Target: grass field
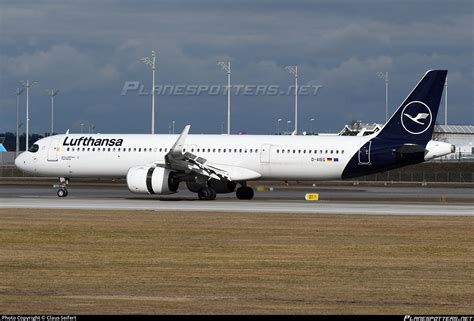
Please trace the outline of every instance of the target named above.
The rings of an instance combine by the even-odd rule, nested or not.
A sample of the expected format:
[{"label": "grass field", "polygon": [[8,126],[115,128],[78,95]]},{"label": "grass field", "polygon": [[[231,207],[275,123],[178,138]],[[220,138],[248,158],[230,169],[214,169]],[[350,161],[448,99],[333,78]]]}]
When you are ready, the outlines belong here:
[{"label": "grass field", "polygon": [[313,314],[332,313],[459,314],[474,313],[474,217],[406,216],[364,216],[242,213],[189,213],[175,212],[0,209],[0,314],[86,314],[90,313],[229,314]]}]

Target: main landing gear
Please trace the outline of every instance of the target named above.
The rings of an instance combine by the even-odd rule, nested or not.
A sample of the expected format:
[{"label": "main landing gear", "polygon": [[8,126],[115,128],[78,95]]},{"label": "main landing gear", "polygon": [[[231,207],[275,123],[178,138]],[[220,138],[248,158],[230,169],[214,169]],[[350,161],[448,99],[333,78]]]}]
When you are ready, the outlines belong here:
[{"label": "main landing gear", "polygon": [[[199,200],[215,200],[216,198],[216,190],[211,187],[207,186],[204,186],[198,190],[198,196]],[[249,200],[253,198],[254,196],[254,190],[250,187],[243,185],[236,190],[236,197],[241,200]]]},{"label": "main landing gear", "polygon": [[61,198],[69,196],[68,195],[68,193],[67,186],[69,182],[69,178],[60,177],[59,180],[60,183],[52,186],[54,187],[52,188],[58,188],[57,192],[57,196]]},{"label": "main landing gear", "polygon": [[216,197],[216,192],[213,188],[209,187],[202,187],[198,192],[198,198],[201,200],[214,200]]},{"label": "main landing gear", "polygon": [[254,196],[254,190],[250,187],[244,185],[236,190],[236,197],[240,200],[249,200],[253,198]]}]

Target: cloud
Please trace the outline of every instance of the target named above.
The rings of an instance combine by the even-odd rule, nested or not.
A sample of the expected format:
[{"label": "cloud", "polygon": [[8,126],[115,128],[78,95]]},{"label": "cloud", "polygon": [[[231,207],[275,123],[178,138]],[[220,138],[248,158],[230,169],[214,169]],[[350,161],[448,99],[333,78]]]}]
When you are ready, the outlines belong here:
[{"label": "cloud", "polygon": [[[0,3],[0,101],[8,105],[15,104],[11,92],[18,84],[18,80],[27,78],[39,81],[38,87],[32,92],[34,102],[48,104],[39,93],[50,87],[57,87],[62,91],[57,103],[66,105],[57,125],[65,129],[77,123],[77,119],[91,120],[104,132],[118,131],[147,132],[149,120],[149,97],[119,96],[126,80],[137,80],[149,85],[151,75],[148,67],[140,62],[140,58],[149,55],[152,48],[157,50],[157,82],[161,84],[225,84],[226,75],[217,65],[218,60],[232,61],[232,81],[236,84],[274,84],[285,86],[292,84],[292,77],[283,69],[287,65],[299,64],[301,83],[324,85],[318,96],[301,98],[301,122],[317,114],[314,126],[323,131],[336,131],[353,118],[369,121],[382,121],[384,117],[384,83],[376,76],[377,72],[390,71],[390,108],[394,108],[428,68],[449,68],[450,102],[454,107],[449,118],[454,123],[472,123],[473,41],[473,10],[471,1],[446,2],[437,0],[429,2],[363,0],[355,2],[334,0],[320,1],[255,1],[191,0],[118,2],[85,0],[80,2],[51,0],[46,1],[6,2]],[[221,119],[225,119],[225,97],[166,97],[159,97],[157,119],[165,133],[169,119],[175,119],[177,123],[192,122],[202,131],[219,132]],[[233,97],[235,127],[249,132],[264,133],[275,129],[273,118],[292,118],[292,97]],[[0,121],[1,128],[13,128],[14,113],[10,108]],[[49,115],[39,112],[34,123],[47,129]]]}]

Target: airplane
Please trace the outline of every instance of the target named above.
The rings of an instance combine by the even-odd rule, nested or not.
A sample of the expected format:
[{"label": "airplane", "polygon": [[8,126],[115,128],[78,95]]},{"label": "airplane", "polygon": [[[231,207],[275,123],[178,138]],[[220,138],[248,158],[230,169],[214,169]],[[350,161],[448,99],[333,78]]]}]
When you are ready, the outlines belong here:
[{"label": "airplane", "polygon": [[104,178],[124,178],[131,193],[160,195],[176,193],[181,182],[201,200],[214,200],[219,193],[235,193],[238,199],[249,200],[254,197],[254,191],[246,182],[257,180],[273,181],[294,180],[320,181],[349,179],[389,170],[426,161],[455,152],[455,146],[448,143],[431,140],[442,93],[448,70],[428,70],[392,116],[379,131],[366,136],[242,135],[189,135],[190,125],[185,126],[180,135],[120,134],[64,134],[43,138],[34,143],[28,151],[21,154],[15,159],[15,165],[23,171],[39,176],[58,176],[57,197],[68,196],[67,186],[71,178],[85,177]]},{"label": "airplane", "polygon": [[7,152],[7,151],[4,146],[3,144],[5,140],[5,137],[0,137],[0,153],[2,153]]}]

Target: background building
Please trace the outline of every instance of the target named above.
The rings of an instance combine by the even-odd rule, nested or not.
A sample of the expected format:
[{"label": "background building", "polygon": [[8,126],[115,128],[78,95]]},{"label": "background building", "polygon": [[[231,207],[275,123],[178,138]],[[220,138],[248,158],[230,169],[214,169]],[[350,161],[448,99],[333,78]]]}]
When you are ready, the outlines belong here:
[{"label": "background building", "polygon": [[474,148],[473,144],[474,130],[474,125],[435,125],[433,136],[433,139],[450,143],[456,146],[456,153],[446,156],[446,158],[451,159],[469,158],[474,159]]},{"label": "background building", "polygon": [[[474,133],[474,125],[435,125],[433,135],[433,140],[447,142],[456,146],[456,153],[449,155],[443,158],[450,160],[461,159],[465,160],[474,159],[474,147],[473,143]],[[343,136],[364,136],[372,134],[380,130],[383,126],[383,124],[379,124],[373,123],[374,124],[363,123],[359,121],[355,121],[350,124],[346,125],[339,134]]]}]

